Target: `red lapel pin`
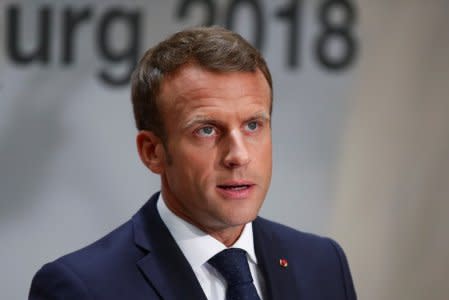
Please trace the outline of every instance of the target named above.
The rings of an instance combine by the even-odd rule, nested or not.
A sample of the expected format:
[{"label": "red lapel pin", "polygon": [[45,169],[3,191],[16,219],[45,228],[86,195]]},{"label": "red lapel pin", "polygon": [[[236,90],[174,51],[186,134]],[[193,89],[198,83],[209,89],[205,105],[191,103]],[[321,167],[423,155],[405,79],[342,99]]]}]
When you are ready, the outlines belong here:
[{"label": "red lapel pin", "polygon": [[279,260],[279,262],[280,266],[286,268],[288,267],[288,261],[286,259],[282,258]]}]

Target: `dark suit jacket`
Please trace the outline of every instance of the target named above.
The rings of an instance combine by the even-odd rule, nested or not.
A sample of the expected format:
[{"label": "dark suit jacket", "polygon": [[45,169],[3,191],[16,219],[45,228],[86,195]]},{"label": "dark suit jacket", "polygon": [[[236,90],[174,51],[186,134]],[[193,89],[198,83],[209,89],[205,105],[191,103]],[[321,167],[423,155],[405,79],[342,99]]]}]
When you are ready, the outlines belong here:
[{"label": "dark suit jacket", "polygon": [[[161,219],[156,208],[157,193],[126,223],[95,243],[43,266],[33,278],[29,298],[33,300],[47,300],[60,299],[71,300],[100,299],[109,300],[122,299],[145,300],[160,299],[169,300],[180,299],[205,300],[206,298],[199,283],[196,278],[192,269]],[[310,300],[326,299],[333,300],[352,300],[356,298],[348,264],[341,248],[332,240],[301,232],[259,217],[253,223],[253,231],[256,255],[266,283],[268,299],[277,300],[297,299]],[[284,267],[280,265],[280,259],[287,260],[288,266]]]}]

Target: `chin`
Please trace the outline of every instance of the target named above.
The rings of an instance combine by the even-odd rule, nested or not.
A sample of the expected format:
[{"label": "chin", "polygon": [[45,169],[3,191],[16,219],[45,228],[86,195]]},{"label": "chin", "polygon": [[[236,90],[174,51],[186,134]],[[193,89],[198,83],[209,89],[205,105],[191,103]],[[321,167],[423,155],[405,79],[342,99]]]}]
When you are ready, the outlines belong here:
[{"label": "chin", "polygon": [[256,212],[250,212],[252,213],[236,214],[228,218],[228,222],[227,223],[231,226],[239,226],[244,225],[250,222],[251,222],[257,217],[258,213]]}]

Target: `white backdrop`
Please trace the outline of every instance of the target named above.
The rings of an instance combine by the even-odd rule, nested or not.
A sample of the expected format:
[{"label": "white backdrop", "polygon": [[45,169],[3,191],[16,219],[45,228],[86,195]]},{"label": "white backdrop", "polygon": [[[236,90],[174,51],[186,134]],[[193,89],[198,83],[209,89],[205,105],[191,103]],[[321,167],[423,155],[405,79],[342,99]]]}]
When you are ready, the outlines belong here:
[{"label": "white backdrop", "polygon": [[[158,178],[147,171],[139,162],[134,143],[135,132],[127,83],[123,84],[136,58],[146,49],[177,30],[209,21],[222,25],[233,16],[232,27],[254,43],[259,33],[261,47],[273,74],[275,93],[273,122],[274,168],[272,185],[261,214],[299,229],[332,236],[341,242],[348,255],[360,299],[423,299],[401,291],[405,281],[390,276],[388,284],[382,282],[370,289],[371,277],[398,274],[403,265],[420,259],[418,254],[409,256],[393,269],[378,263],[397,259],[399,248],[404,254],[416,243],[433,243],[435,257],[446,261],[446,267],[439,270],[432,299],[442,299],[447,293],[447,241],[435,244],[434,240],[415,240],[412,231],[406,244],[396,243],[394,227],[411,216],[398,213],[408,197],[405,186],[411,185],[420,191],[416,201],[424,206],[430,196],[434,203],[447,203],[447,193],[427,193],[426,188],[436,182],[448,182],[447,146],[411,170],[402,166],[415,160],[401,161],[402,153],[414,153],[415,145],[389,133],[402,126],[410,127],[410,142],[415,134],[423,137],[436,130],[442,131],[436,139],[416,139],[418,143],[449,144],[447,89],[434,89],[430,84],[435,79],[447,81],[449,69],[443,62],[447,52],[448,5],[443,1],[431,1],[433,6],[419,1],[349,1],[333,0],[237,1],[234,9],[228,0],[209,1],[214,13],[208,13],[208,7],[189,1],[114,1],[2,1],[0,5],[0,171],[0,281],[2,299],[25,299],[33,275],[42,264],[94,241],[131,217],[159,186]],[[425,186],[404,180],[412,171],[425,177],[438,171],[427,166],[446,162]],[[449,225],[435,209],[425,214],[425,218],[442,220],[429,229],[434,234]],[[384,149],[385,153],[396,153],[391,160],[373,159],[377,143],[397,146]],[[385,246],[377,257],[367,258],[365,245],[372,240]],[[386,198],[398,211],[386,205],[367,211],[383,195],[394,188],[400,192]],[[379,173],[386,180],[375,181],[367,175],[395,164],[396,172]],[[438,124],[421,129],[421,122],[435,119],[430,111],[439,111]],[[434,274],[433,262],[427,262],[424,274]],[[384,231],[369,230],[386,219]],[[324,59],[318,58],[319,40],[323,41]],[[430,113],[426,120],[415,113],[420,108]],[[420,218],[421,209],[414,208],[411,220]],[[409,121],[385,123],[385,114],[392,119]],[[322,61],[327,59],[340,64],[333,68]],[[418,95],[420,83],[426,79],[426,89]],[[397,186],[385,173],[405,184]],[[179,12],[183,2],[187,5],[184,17]],[[424,27],[414,20],[428,21]],[[374,274],[368,269],[378,266]],[[376,141],[360,137],[376,137]],[[432,60],[431,66],[422,62]],[[411,80],[398,81],[405,76]]]}]

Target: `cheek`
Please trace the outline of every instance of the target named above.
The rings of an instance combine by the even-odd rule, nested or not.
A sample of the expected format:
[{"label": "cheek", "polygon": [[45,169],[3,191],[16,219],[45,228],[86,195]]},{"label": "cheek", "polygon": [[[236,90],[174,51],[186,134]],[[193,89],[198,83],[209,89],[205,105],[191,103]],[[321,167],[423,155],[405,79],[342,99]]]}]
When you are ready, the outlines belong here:
[{"label": "cheek", "polygon": [[256,157],[259,162],[264,164],[271,165],[272,153],[272,147],[271,138],[272,137],[268,136],[261,140],[260,140],[252,146],[252,150],[254,157]]},{"label": "cheek", "polygon": [[174,154],[175,157],[173,163],[178,171],[178,177],[186,177],[179,180],[188,180],[192,183],[204,184],[213,174],[215,158],[215,151],[208,149],[200,149],[196,147],[185,147],[180,151]]},{"label": "cheek", "polygon": [[255,149],[254,155],[255,168],[261,179],[267,186],[271,180],[272,168],[272,151],[271,142],[267,142]]}]

